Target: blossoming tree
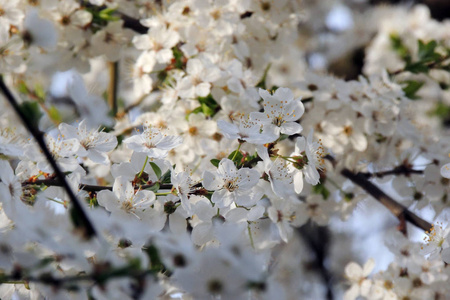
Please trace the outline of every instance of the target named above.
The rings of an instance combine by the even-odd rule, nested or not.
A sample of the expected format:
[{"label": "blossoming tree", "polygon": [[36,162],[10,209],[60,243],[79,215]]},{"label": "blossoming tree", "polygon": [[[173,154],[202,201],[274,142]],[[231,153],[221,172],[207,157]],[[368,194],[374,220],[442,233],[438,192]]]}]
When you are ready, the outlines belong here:
[{"label": "blossoming tree", "polygon": [[[70,0],[0,0],[0,204],[0,299],[358,299],[449,299],[450,227],[448,223],[450,176],[448,123],[450,119],[450,23],[433,20],[426,7],[371,7],[352,11],[338,1],[256,0],[237,1],[189,0],[178,1]],[[376,259],[359,260],[357,241],[337,230],[362,206],[378,202],[383,206],[382,214],[396,217],[396,221],[387,223],[386,244],[394,258],[375,275]],[[364,45],[365,57],[360,76],[349,81],[318,71],[333,68],[333,63]],[[335,8],[351,15],[352,28],[333,29],[332,13],[323,14]],[[413,237],[422,234],[422,243]],[[331,54],[330,38],[335,45]],[[322,30],[325,19],[328,32]]]}]

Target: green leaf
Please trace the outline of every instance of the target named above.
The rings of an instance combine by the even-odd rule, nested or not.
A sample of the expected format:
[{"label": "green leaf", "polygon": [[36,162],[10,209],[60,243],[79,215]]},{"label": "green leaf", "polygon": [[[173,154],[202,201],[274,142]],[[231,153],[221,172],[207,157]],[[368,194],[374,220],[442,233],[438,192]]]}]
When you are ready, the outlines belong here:
[{"label": "green leaf", "polygon": [[429,69],[429,68],[424,62],[420,61],[421,62],[409,63],[405,66],[405,71],[409,71],[415,74],[422,73],[428,73]]},{"label": "green leaf", "polygon": [[[195,114],[204,112],[203,111],[203,110],[202,106],[200,106],[198,107],[192,111],[191,110],[190,114]],[[189,115],[186,115],[186,119],[188,119]]]},{"label": "green leaf", "polygon": [[433,40],[425,44],[423,41],[419,40],[418,43],[418,56],[420,61],[431,61],[439,58],[441,56],[437,53],[434,52],[437,46],[437,42]]},{"label": "green leaf", "polygon": [[420,82],[412,80],[410,81],[406,81],[405,83],[407,84],[403,89],[405,96],[414,100],[419,98],[415,95],[424,84],[424,82]]},{"label": "green leaf", "polygon": [[322,197],[326,200],[327,200],[330,194],[329,190],[327,189],[323,183],[320,183],[312,187],[312,189],[313,193],[322,195]]},{"label": "green leaf", "polygon": [[211,164],[212,164],[216,167],[218,167],[218,166],[220,162],[220,160],[218,159],[212,159],[210,160]]},{"label": "green leaf", "polygon": [[164,271],[165,267],[160,257],[158,249],[152,244],[148,244],[141,248],[145,251],[149,258],[150,262],[150,269],[156,272]]},{"label": "green leaf", "polygon": [[243,156],[243,155],[240,151],[236,150],[235,149],[228,157],[228,159],[232,160],[236,165],[238,165],[242,162]]},{"label": "green leaf", "polygon": [[392,47],[395,51],[404,61],[409,62],[411,61],[411,56],[409,50],[403,43],[400,37],[396,34],[392,34],[390,35],[391,45]]},{"label": "green leaf", "polygon": [[45,100],[45,90],[43,88],[40,84],[36,84],[35,87],[35,91],[34,91],[36,95],[41,101]]},{"label": "green leaf", "polygon": [[201,106],[202,111],[204,115],[208,117],[209,116],[213,116],[215,112],[215,110],[208,106],[204,103],[202,103]]},{"label": "green leaf", "polygon": [[98,15],[100,19],[102,19],[108,21],[116,21],[121,19],[117,16],[112,15],[115,13],[116,8],[114,8],[108,7],[110,8],[106,8],[100,11]]},{"label": "green leaf", "polygon": [[29,92],[29,91],[24,81],[20,81],[18,85],[18,91],[23,94],[28,94]]},{"label": "green leaf", "polygon": [[161,182],[161,183],[165,184],[167,183],[171,183],[171,171],[170,169],[164,173],[160,180]]},{"label": "green leaf", "polygon": [[442,102],[438,102],[433,110],[429,111],[428,114],[428,115],[432,116],[436,116],[442,119],[447,118],[450,116],[450,106],[449,106]]},{"label": "green leaf", "polygon": [[56,122],[59,123],[62,121],[62,118],[59,111],[58,110],[55,106],[51,106],[48,112],[50,119],[51,119]]},{"label": "green leaf", "polygon": [[160,189],[160,185],[157,181],[153,186],[149,187],[147,190],[151,191],[155,193]]},{"label": "green leaf", "polygon": [[207,105],[211,107],[218,106],[217,102],[215,100],[211,94],[210,94],[205,97],[198,97],[197,99],[201,104],[205,103]]},{"label": "green leaf", "polygon": [[183,69],[185,65],[184,56],[183,52],[177,47],[173,47],[172,50],[173,55],[175,60],[175,68],[179,69]]},{"label": "green leaf", "polygon": [[27,101],[20,104],[20,109],[25,116],[29,121],[35,128],[38,128],[38,124],[42,114],[40,110],[39,105],[37,102],[33,102]]},{"label": "green leaf", "polygon": [[281,134],[278,140],[281,141],[286,139],[290,136],[286,134],[285,134]]},{"label": "green leaf", "polygon": [[201,112],[203,112],[205,116],[211,117],[215,115],[215,114],[218,110],[219,106],[211,94],[207,95],[209,96],[203,97],[199,97],[196,99],[200,102]]},{"label": "green leaf", "polygon": [[160,179],[162,174],[162,172],[160,168],[159,169],[158,165],[153,162],[149,162],[149,163],[151,166],[156,175],[157,178]]}]

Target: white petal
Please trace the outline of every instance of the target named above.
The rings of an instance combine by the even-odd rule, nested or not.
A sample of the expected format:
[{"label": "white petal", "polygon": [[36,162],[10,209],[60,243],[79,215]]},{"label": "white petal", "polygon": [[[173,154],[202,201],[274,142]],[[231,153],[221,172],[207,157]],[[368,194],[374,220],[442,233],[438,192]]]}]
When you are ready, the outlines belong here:
[{"label": "white petal", "polygon": [[211,223],[201,223],[193,228],[191,235],[192,242],[196,244],[197,245],[202,245],[206,243],[212,239],[213,238],[212,225]]},{"label": "white petal", "polygon": [[450,178],[450,163],[443,165],[440,171],[441,175],[446,178]]},{"label": "white petal", "polygon": [[169,216],[169,227],[172,232],[176,234],[182,234],[186,233],[187,223],[185,218],[178,213],[174,213],[170,215]]},{"label": "white petal", "polygon": [[299,171],[295,171],[295,173],[293,177],[294,189],[297,194],[299,194],[302,192],[303,188],[303,175],[302,171],[298,170]]},{"label": "white petal", "polygon": [[357,281],[362,277],[363,277],[363,272],[362,268],[358,264],[354,262],[350,262],[345,268],[345,273],[348,278],[352,280]]},{"label": "white petal", "polygon": [[355,129],[355,131],[350,137],[350,141],[355,149],[356,150],[361,152],[366,150],[367,146],[367,140],[365,136],[361,131],[356,131]]},{"label": "white petal", "polygon": [[288,88],[285,88],[281,87],[277,89],[274,94],[274,97],[276,97],[281,101],[287,101],[289,102],[293,100],[294,98],[292,91]]},{"label": "white petal", "polygon": [[281,133],[289,135],[292,135],[300,133],[303,129],[303,127],[299,124],[295,122],[285,122],[281,127]]},{"label": "white petal", "polygon": [[374,259],[371,258],[364,264],[363,269],[363,274],[362,272],[363,277],[366,277],[371,273],[375,266],[375,262]]}]

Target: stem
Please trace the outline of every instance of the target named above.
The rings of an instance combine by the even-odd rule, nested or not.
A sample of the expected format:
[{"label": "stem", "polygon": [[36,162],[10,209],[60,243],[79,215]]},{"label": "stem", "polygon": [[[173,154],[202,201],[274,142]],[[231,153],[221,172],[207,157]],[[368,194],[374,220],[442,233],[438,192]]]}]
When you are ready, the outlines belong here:
[{"label": "stem", "polygon": [[62,201],[57,200],[53,198],[46,198],[50,201],[52,201],[56,203],[61,204],[65,206],[66,204]]},{"label": "stem", "polygon": [[171,192],[163,192],[159,193],[155,193],[156,196],[165,196],[171,194]]},{"label": "stem", "polygon": [[240,150],[242,144],[240,142],[238,146],[238,147],[234,154],[232,158],[232,160],[233,162],[237,154]]},{"label": "stem", "polygon": [[[24,182],[23,181],[22,186],[34,185],[40,186],[38,185],[55,186],[62,186],[62,184],[59,180],[55,179],[44,179],[42,180],[36,180],[32,182]],[[113,186],[100,186],[94,185],[80,184],[78,189],[84,190],[90,192],[97,192],[103,190],[113,190]],[[153,187],[156,183],[157,182],[145,185],[137,185],[136,184],[135,189],[147,189]],[[160,189],[172,189],[173,186],[170,184],[162,184],[164,185],[160,185]]]},{"label": "stem", "polygon": [[52,275],[40,276],[25,276],[18,280],[17,281],[16,275],[10,275],[0,274],[0,284],[6,283],[15,284],[26,284],[29,282],[35,282],[46,285],[53,286],[57,288],[69,289],[73,287],[73,283],[83,281],[92,282],[95,284],[103,284],[109,280],[114,278],[129,277],[127,278],[141,279],[147,275],[153,274],[156,272],[152,270],[136,270],[130,266],[125,266],[125,267],[114,269],[108,269],[102,272],[94,272],[91,274],[82,274],[73,276],[59,277],[53,277]]},{"label": "stem", "polygon": [[283,159],[294,164],[298,162],[291,160],[291,157],[279,156],[278,157]]},{"label": "stem", "polygon": [[143,166],[139,174],[138,173],[138,178],[140,178],[144,171],[145,167],[147,164],[148,160],[148,156],[147,155]]},{"label": "stem", "polygon": [[255,249],[254,242],[251,231],[250,224],[249,222],[247,226],[250,242],[253,249]]},{"label": "stem", "polygon": [[46,145],[43,137],[43,133],[33,126],[22,112],[17,102],[12,94],[5,84],[2,76],[0,76],[0,88],[8,101],[22,121],[27,129],[31,133],[51,165],[56,175],[59,180],[66,191],[72,203],[73,212],[72,216],[76,216],[77,220],[74,224],[75,227],[80,227],[84,229],[83,235],[88,239],[98,235],[91,222],[88,218],[79,200],[75,195],[66,180],[65,176],[59,168],[55,160]]},{"label": "stem", "polygon": [[110,78],[108,88],[108,103],[111,109],[113,116],[116,116],[118,112],[117,94],[118,88],[118,62],[110,62],[108,63],[109,71],[109,76]]}]

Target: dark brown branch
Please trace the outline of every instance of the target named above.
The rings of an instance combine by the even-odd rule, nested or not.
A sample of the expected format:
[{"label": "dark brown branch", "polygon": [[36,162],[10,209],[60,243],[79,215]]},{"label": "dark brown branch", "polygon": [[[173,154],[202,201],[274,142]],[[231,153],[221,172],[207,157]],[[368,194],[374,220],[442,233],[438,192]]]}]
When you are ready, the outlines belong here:
[{"label": "dark brown branch", "polygon": [[363,189],[388,209],[402,222],[402,218],[425,231],[430,231],[433,225],[424,220],[409,210],[404,206],[393,199],[372,183],[369,181],[365,175],[360,173],[356,174],[347,169],[343,169],[340,174],[349,179],[355,184],[359,186]]},{"label": "dark brown branch", "polygon": [[[130,29],[136,32],[141,34],[145,34],[147,33],[149,28],[141,24],[139,19],[136,19],[129,16],[123,13],[116,11],[113,14],[123,20],[123,27],[126,28]],[[87,8],[92,9],[98,12],[102,11],[104,9],[109,8],[105,5],[99,6],[92,4],[87,1],[83,0],[79,0],[80,5],[81,5]]]},{"label": "dark brown branch", "polygon": [[83,229],[83,235],[89,239],[97,235],[97,234],[92,224],[84,210],[78,198],[77,198],[66,180],[65,176],[60,169],[45,143],[43,133],[38,130],[27,118],[20,108],[14,97],[4,82],[2,76],[0,76],[0,88],[8,102],[9,102],[28,130],[33,136],[49,162],[62,186],[66,191],[71,201],[73,210],[71,214],[74,225]]},{"label": "dark brown branch", "polygon": [[316,271],[321,277],[326,288],[326,300],[332,300],[335,298],[333,294],[333,277],[329,269],[326,265],[326,261],[329,257],[330,237],[329,227],[324,227],[316,226],[311,222],[306,223],[303,227],[297,228],[297,232],[302,239],[309,248],[314,254],[313,258],[308,267]]},{"label": "dark brown branch", "polygon": [[20,273],[12,275],[0,274],[0,284],[5,283],[12,283],[16,284],[20,282],[27,285],[29,282],[33,282],[51,286],[57,289],[65,289],[69,290],[73,289],[75,283],[84,282],[99,284],[103,284],[109,280],[116,278],[125,277],[137,279],[141,279],[148,275],[156,273],[152,269],[146,270],[136,270],[131,266],[126,266],[124,267],[115,269],[111,268],[107,268],[103,271],[95,271],[90,274],[82,274],[74,276],[56,277],[49,273],[45,273],[38,276],[20,276]]},{"label": "dark brown branch", "polygon": [[116,116],[118,111],[118,105],[117,100],[118,88],[119,72],[118,74],[119,69],[118,62],[110,62],[108,63],[109,71],[109,75],[110,79],[108,87],[108,103],[110,107],[113,116]]},{"label": "dark brown branch", "polygon": [[[48,186],[63,186],[63,185],[60,180],[54,179],[41,179],[43,180],[27,181],[22,183],[22,186],[35,185],[43,185],[41,184]],[[112,186],[103,186],[93,185],[81,184],[80,183],[79,188],[88,192],[97,192],[103,190],[111,190],[112,192]],[[157,182],[149,184],[143,185],[137,185],[136,184],[135,189],[147,189],[153,187],[156,183]],[[161,184],[159,188],[162,189],[172,189],[173,186],[169,184]]]},{"label": "dark brown branch", "polygon": [[145,34],[147,33],[149,28],[146,27],[141,24],[139,20],[126,15],[122,13],[118,12],[119,17],[124,21],[123,26],[124,27],[132,30],[136,32],[141,34]]},{"label": "dark brown branch", "polygon": [[423,170],[415,170],[408,167],[404,165],[400,165],[391,170],[377,172],[373,173],[369,172],[361,172],[359,173],[367,178],[376,177],[380,178],[385,176],[392,175],[402,175],[409,176],[412,174],[423,174]]}]

